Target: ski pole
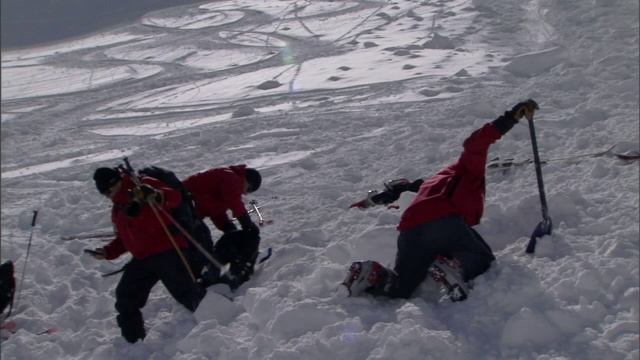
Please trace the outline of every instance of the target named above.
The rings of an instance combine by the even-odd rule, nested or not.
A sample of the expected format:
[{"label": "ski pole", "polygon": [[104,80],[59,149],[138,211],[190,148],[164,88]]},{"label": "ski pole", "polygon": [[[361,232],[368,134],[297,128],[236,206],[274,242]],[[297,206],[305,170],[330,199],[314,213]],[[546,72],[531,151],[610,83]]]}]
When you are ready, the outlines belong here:
[{"label": "ski pole", "polygon": [[[37,217],[38,210],[34,210],[31,225],[31,230],[26,254],[25,258],[25,262],[23,266],[23,272],[22,274],[16,302],[16,308],[18,307],[20,299],[22,286],[23,284],[24,278],[26,271],[26,267],[28,262],[28,258],[30,253],[30,249],[32,241],[33,233]],[[8,318],[13,307],[12,308],[9,312],[5,318]]]},{"label": "ski pole", "polygon": [[210,262],[221,270],[221,275],[225,273],[229,270],[230,264],[223,265],[218,261],[197,241],[176,221],[164,208],[158,206],[158,210],[168,218],[178,230],[180,230],[183,234]]},{"label": "ski pole", "polygon": [[538,151],[537,142],[533,120],[533,115],[529,121],[529,127],[533,151],[536,174],[541,206],[542,218],[543,218],[534,230],[528,243],[525,252],[528,253],[534,253],[537,239],[545,235],[552,235],[552,220],[548,214],[548,210],[542,175],[541,163]]},{"label": "ski pole", "polygon": [[183,253],[180,249],[175,240],[168,229],[166,225],[162,220],[158,211],[160,207],[152,198],[148,203],[156,216],[158,220],[177,252],[179,256],[185,265],[188,272],[193,281],[196,282],[196,278]]}]

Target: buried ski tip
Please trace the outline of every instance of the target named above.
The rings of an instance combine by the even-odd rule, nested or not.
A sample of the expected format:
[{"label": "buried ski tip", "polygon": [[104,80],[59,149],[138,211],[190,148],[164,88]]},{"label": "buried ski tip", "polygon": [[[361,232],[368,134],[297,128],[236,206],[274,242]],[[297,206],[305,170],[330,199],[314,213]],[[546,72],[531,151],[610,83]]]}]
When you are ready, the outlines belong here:
[{"label": "buried ski tip", "polygon": [[[10,336],[18,331],[17,327],[17,323],[14,321],[9,321],[1,326],[0,331],[2,340],[6,340],[10,338]],[[35,335],[50,335],[57,332],[58,328],[55,326],[34,334]]]},{"label": "buried ski tip", "polygon": [[42,335],[46,334],[50,335],[58,331],[58,328],[54,326],[54,327],[48,329],[42,332],[35,334],[38,335]]},{"label": "buried ski tip", "polygon": [[628,161],[639,160],[640,160],[640,151],[628,151],[630,152],[620,153],[615,153],[614,155],[619,159]]},{"label": "buried ski tip", "polygon": [[17,325],[15,321],[11,321],[4,323],[0,328],[0,330],[14,331],[12,330],[15,329],[16,325]]}]

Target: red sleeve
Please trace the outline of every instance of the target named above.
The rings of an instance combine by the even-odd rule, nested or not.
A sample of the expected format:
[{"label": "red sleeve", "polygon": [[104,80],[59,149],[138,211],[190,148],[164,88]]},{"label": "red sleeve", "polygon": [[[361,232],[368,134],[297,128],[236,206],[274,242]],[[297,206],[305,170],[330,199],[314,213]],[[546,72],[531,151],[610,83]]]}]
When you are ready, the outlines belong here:
[{"label": "red sleeve", "polygon": [[463,151],[458,161],[458,164],[466,169],[471,175],[481,178],[485,176],[488,151],[490,145],[496,142],[502,135],[492,123],[487,123],[481,128],[473,132],[463,143]]},{"label": "red sleeve", "polygon": [[226,212],[224,212],[217,216],[211,217],[210,216],[211,220],[215,226],[218,230],[223,230],[224,224],[229,221],[230,221],[230,219]]},{"label": "red sleeve", "polygon": [[242,196],[244,185],[244,180],[236,175],[228,174],[228,179],[222,182],[226,186],[223,190],[223,198],[228,207],[231,211],[234,217],[239,217],[246,214],[247,212],[245,205],[242,200]]}]

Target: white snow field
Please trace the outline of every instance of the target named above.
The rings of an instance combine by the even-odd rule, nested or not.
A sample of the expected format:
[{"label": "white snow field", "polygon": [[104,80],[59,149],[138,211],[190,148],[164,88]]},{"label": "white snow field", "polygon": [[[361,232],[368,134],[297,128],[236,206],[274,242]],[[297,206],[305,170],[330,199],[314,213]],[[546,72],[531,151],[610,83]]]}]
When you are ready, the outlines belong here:
[{"label": "white snow field", "polygon": [[[138,22],[56,44],[2,52],[1,261],[14,260],[18,281],[24,273],[20,297],[9,319],[17,323],[16,332],[1,344],[1,359],[182,360],[323,360],[524,359],[639,360],[639,346],[639,162],[620,160],[611,155],[548,162],[542,169],[554,234],[541,238],[533,256],[523,251],[542,214],[534,165],[487,174],[486,209],[478,230],[492,247],[498,260],[478,278],[467,302],[453,303],[428,279],[410,300],[348,298],[340,285],[352,260],[373,259],[393,266],[400,210],[380,207],[362,211],[347,207],[390,179],[428,177],[456,158],[467,135],[520,101],[531,98],[541,105],[534,119],[540,156],[547,160],[597,152],[614,146],[613,152],[639,151],[639,4],[637,0],[411,0],[377,1],[229,0],[161,10],[146,14]],[[119,276],[101,277],[126,263],[128,255],[111,262],[95,260],[81,250],[104,245],[102,239],[62,241],[61,235],[110,232],[109,201],[97,193],[91,177],[97,167],[119,165],[126,156],[135,168],[152,164],[172,169],[182,178],[208,168],[244,163],[262,170],[264,186],[245,200],[257,200],[269,225],[262,228],[262,249],[273,248],[273,256],[229,301],[211,290],[194,315],[175,302],[161,284],[154,289],[143,312],[148,330],[146,340],[132,345],[121,338],[115,319],[114,292]],[[533,158],[528,126],[520,124],[490,148],[490,158]],[[36,335],[55,326],[55,334]],[[35,226],[31,223],[34,209],[39,211]]]}]

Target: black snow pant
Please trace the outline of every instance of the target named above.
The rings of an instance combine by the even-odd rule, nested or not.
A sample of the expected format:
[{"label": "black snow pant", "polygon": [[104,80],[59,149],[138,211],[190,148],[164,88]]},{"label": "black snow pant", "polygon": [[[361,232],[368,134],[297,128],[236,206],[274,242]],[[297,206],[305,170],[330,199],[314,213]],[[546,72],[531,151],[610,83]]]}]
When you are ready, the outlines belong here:
[{"label": "black snow pant", "polygon": [[[195,225],[191,234],[194,239],[201,245],[208,254],[213,254],[213,242],[210,230],[206,224],[202,221],[198,220]],[[189,247],[192,254],[192,260],[191,262],[192,270],[197,277],[199,277],[205,267],[210,264],[210,260],[189,240]]]},{"label": "black snow pant", "polygon": [[223,264],[230,263],[233,265],[234,261],[250,261],[258,252],[260,240],[259,236],[251,231],[237,230],[225,234],[215,243],[214,250],[214,257]]},{"label": "black snow pant", "polygon": [[[144,327],[144,322],[140,309],[144,307],[153,287],[158,281],[162,282],[173,298],[193,313],[206,293],[192,279],[179,255],[176,250],[169,250],[141,259],[132,259],[126,266],[116,290],[116,300],[115,307],[118,313],[116,319],[122,335],[128,342],[133,343],[144,338],[146,334]],[[193,255],[189,249],[181,249],[186,258],[190,259]]]},{"label": "black snow pant", "polygon": [[434,220],[406,230],[400,233],[397,239],[397,245],[398,249],[394,268],[395,274],[391,274],[391,285],[386,287],[384,291],[376,288],[371,292],[375,295],[383,295],[393,298],[409,298],[418,286],[426,279],[430,265],[440,256],[457,259],[461,263],[464,281],[471,280],[486,271],[495,258],[490,247],[476,231],[465,224],[462,216],[455,215]]}]

